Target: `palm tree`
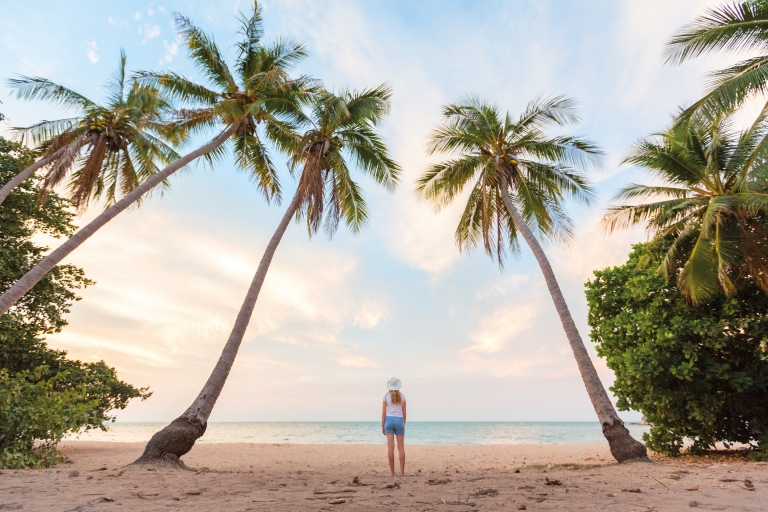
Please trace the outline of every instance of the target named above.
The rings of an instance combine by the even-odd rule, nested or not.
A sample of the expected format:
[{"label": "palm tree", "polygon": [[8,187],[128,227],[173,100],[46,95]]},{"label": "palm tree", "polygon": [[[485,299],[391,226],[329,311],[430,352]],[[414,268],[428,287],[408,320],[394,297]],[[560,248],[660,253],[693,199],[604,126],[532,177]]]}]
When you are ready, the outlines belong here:
[{"label": "palm tree", "polygon": [[163,118],[171,109],[155,87],[134,83],[126,84],[126,56],[122,50],[119,65],[107,83],[108,99],[103,107],[82,95],[44,78],[23,76],[7,81],[17,98],[26,100],[41,99],[81,111],[77,117],[41,122],[29,127],[15,129],[23,142],[39,147],[42,151],[42,157],[14,177],[0,189],[0,205],[16,186],[33,175],[38,169],[47,167],[48,171],[43,181],[43,189],[49,191],[71,175],[69,186],[71,202],[81,210],[86,208],[90,199],[105,196],[107,206],[113,205],[118,196],[127,194],[158,171],[157,163],[167,164],[180,157],[157,136],[163,129]]},{"label": "palm tree", "polygon": [[164,133],[178,141],[184,141],[197,132],[223,125],[223,129],[215,138],[154,174],[77,232],[67,241],[42,260],[0,297],[0,314],[5,313],[51,269],[105,224],[185,165],[202,156],[212,159],[222,156],[225,142],[232,141],[238,166],[249,173],[267,198],[279,198],[280,188],[275,169],[260,132],[280,149],[286,149],[293,139],[293,127],[280,119],[279,111],[305,94],[312,81],[303,76],[293,81],[288,75],[289,69],[306,55],[302,45],[289,41],[265,46],[261,44],[262,30],[260,9],[255,2],[252,16],[242,18],[242,39],[239,44],[235,76],[230,72],[214,41],[183,16],[176,15],[177,26],[187,45],[194,63],[217,88],[210,89],[174,73],[141,73],[141,84],[161,87],[170,97],[192,104],[192,108],[176,111],[174,120],[163,129]]},{"label": "palm tree", "polygon": [[432,165],[417,182],[417,191],[440,209],[458,197],[470,181],[472,188],[455,234],[460,250],[471,250],[482,242],[484,249],[502,265],[507,244],[513,253],[519,252],[518,234],[522,236],[532,251],[543,273],[588,393],[599,419],[613,455],[620,462],[647,458],[645,447],[631,436],[616,412],[599,378],[573,320],[549,262],[540,242],[566,241],[572,237],[572,224],[564,208],[564,200],[569,197],[588,204],[594,197],[583,171],[598,162],[601,152],[594,145],[580,138],[565,136],[548,137],[543,130],[550,125],[560,126],[577,121],[574,102],[562,97],[533,100],[516,121],[507,113],[503,117],[497,107],[468,96],[461,102],[443,107],[444,121],[432,134],[428,153],[459,152],[459,157]]},{"label": "palm tree", "polygon": [[711,124],[697,117],[637,143],[626,162],[642,166],[663,183],[656,185],[629,184],[614,200],[653,200],[639,205],[623,205],[609,208],[603,222],[608,231],[644,223],[650,231],[669,243],[660,261],[659,272],[669,280],[675,278],[680,291],[695,304],[703,303],[720,291],[732,296],[737,290],[737,281],[750,278],[764,291],[768,292],[768,176],[767,172],[768,142],[768,113],[763,112],[746,132],[736,133],[731,127],[730,118],[725,115]]},{"label": "palm tree", "polygon": [[729,112],[742,104],[748,98],[768,92],[768,57],[765,53],[768,36],[768,2],[764,1],[747,0],[723,5],[709,10],[676,33],[668,44],[666,52],[667,62],[678,64],[704,54],[720,51],[756,51],[764,54],[743,60],[731,67],[711,73],[709,77],[709,90],[705,96],[683,112],[682,119],[689,117],[696,112],[700,112],[712,119],[724,112]]},{"label": "palm tree", "polygon": [[399,178],[400,168],[390,157],[385,144],[374,128],[389,110],[390,90],[386,85],[359,93],[343,91],[337,95],[323,90],[308,101],[308,113],[296,109],[292,117],[301,125],[307,128],[303,136],[294,140],[294,149],[289,166],[293,175],[300,168],[297,191],[269,242],[240,309],[233,328],[220,357],[209,378],[198,396],[182,415],[152,437],[137,463],[165,463],[184,466],[179,459],[192,448],[196,440],[204,434],[208,419],[225,383],[234,362],[270,264],[282,237],[292,218],[306,220],[310,236],[323,225],[329,237],[335,232],[342,218],[353,232],[358,232],[367,221],[367,210],[360,188],[351,178],[348,162],[352,157],[359,169],[390,191],[394,190]]}]

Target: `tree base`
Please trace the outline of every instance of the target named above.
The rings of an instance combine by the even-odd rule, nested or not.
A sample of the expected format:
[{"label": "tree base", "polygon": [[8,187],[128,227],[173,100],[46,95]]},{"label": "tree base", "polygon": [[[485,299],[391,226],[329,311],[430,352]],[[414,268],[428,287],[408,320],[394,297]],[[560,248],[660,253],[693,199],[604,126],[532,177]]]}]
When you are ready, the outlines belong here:
[{"label": "tree base", "polygon": [[190,469],[179,459],[190,451],[198,438],[202,436],[206,429],[206,425],[197,420],[189,420],[183,416],[176,419],[160,431],[154,434],[146,446],[143,455],[132,464],[151,464],[157,466],[169,466],[184,469]]},{"label": "tree base", "polygon": [[639,462],[650,462],[647,453],[647,449],[642,443],[631,437],[628,429],[624,426],[622,422],[618,421],[613,424],[603,424],[603,433],[609,443],[609,447],[612,455],[619,463],[634,461]]}]

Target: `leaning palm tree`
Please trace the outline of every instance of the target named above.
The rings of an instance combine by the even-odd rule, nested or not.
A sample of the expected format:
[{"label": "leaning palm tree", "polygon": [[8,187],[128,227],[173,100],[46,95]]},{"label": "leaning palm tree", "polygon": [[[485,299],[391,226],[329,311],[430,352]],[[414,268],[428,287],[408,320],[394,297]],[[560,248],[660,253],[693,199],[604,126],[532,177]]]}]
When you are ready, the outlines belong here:
[{"label": "leaning palm tree", "polygon": [[700,304],[721,291],[731,296],[737,292],[737,283],[745,279],[753,280],[764,292],[768,291],[768,155],[768,114],[763,112],[749,128],[740,134],[731,128],[730,117],[724,116],[712,123],[696,117],[669,130],[638,142],[626,162],[641,166],[662,182],[658,185],[632,184],[623,189],[615,199],[643,203],[610,207],[602,222],[608,231],[640,224],[646,225],[649,231],[667,242],[664,254],[660,255],[658,271],[668,280],[675,280],[680,291],[695,304]]},{"label": "leaning palm tree", "polygon": [[236,74],[231,73],[214,41],[183,16],[176,15],[176,23],[195,63],[215,88],[208,88],[175,73],[140,73],[140,84],[162,88],[170,97],[190,104],[190,108],[177,111],[174,118],[164,129],[164,133],[181,142],[202,130],[219,127],[221,131],[215,138],[154,174],[77,232],[67,241],[42,260],[0,297],[0,314],[5,313],[51,269],[105,224],[179,169],[202,156],[212,159],[221,156],[225,143],[231,140],[238,166],[249,173],[267,198],[279,197],[280,190],[276,172],[265,143],[270,141],[285,150],[293,139],[292,125],[280,119],[280,111],[305,94],[313,82],[305,77],[291,79],[288,74],[289,69],[306,55],[302,45],[292,41],[275,43],[268,46],[261,44],[262,30],[260,9],[255,3],[252,16],[242,18],[242,39],[237,48]]},{"label": "leaning palm tree", "polygon": [[503,117],[497,108],[470,96],[460,102],[443,107],[444,121],[432,134],[428,153],[459,152],[459,157],[432,165],[417,182],[417,191],[440,209],[458,197],[471,181],[472,188],[456,232],[457,243],[462,250],[473,249],[481,243],[486,251],[502,264],[507,245],[514,254],[519,251],[518,235],[522,236],[532,251],[543,273],[588,393],[599,419],[613,455],[620,462],[647,458],[645,447],[632,438],[616,412],[599,378],[573,320],[541,242],[563,242],[572,237],[572,224],[564,208],[564,200],[569,197],[588,204],[594,196],[583,172],[597,163],[602,152],[584,139],[567,136],[548,137],[543,130],[550,125],[560,126],[577,120],[573,101],[562,97],[533,100],[516,121],[507,113]]},{"label": "leaning palm tree", "polygon": [[106,206],[112,206],[119,196],[129,193],[141,183],[159,171],[158,164],[166,165],[180,156],[157,136],[164,130],[163,117],[172,109],[155,87],[127,82],[125,53],[121,51],[119,66],[105,85],[109,95],[103,106],[74,91],[44,78],[23,76],[7,81],[17,98],[28,100],[41,99],[80,111],[76,117],[51,121],[43,121],[29,127],[15,129],[22,142],[40,148],[42,155],[38,160],[15,176],[0,189],[0,205],[14,188],[42,168],[47,169],[43,182],[43,191],[49,191],[70,178],[68,186],[72,203],[81,211],[86,208],[90,199],[104,198]]},{"label": "leaning palm tree", "polygon": [[768,93],[768,5],[766,0],[746,0],[731,3],[715,8],[708,9],[706,13],[680,29],[668,43],[666,51],[667,62],[678,64],[701,55],[721,51],[747,52],[755,51],[761,54],[755,57],[747,58],[728,68],[711,73],[709,77],[709,89],[705,96],[683,112],[683,120],[698,112],[712,119],[724,112],[729,112],[744,103],[748,98]]},{"label": "leaning palm tree", "polygon": [[329,237],[335,232],[342,218],[353,232],[358,232],[367,221],[367,209],[359,186],[352,180],[348,163],[351,157],[359,169],[390,191],[395,189],[401,168],[390,158],[386,145],[376,131],[375,126],[389,110],[390,91],[386,85],[359,93],[344,91],[338,94],[322,91],[309,101],[308,112],[294,110],[294,119],[307,129],[303,136],[294,140],[290,169],[293,175],[300,169],[297,191],[268,244],[220,357],[211,374],[198,396],[182,415],[154,435],[146,446],[143,454],[135,463],[164,463],[183,466],[180,458],[192,448],[196,440],[204,434],[208,419],[228,377],[251,317],[270,264],[282,237],[292,218],[306,220],[310,236],[323,226]]}]

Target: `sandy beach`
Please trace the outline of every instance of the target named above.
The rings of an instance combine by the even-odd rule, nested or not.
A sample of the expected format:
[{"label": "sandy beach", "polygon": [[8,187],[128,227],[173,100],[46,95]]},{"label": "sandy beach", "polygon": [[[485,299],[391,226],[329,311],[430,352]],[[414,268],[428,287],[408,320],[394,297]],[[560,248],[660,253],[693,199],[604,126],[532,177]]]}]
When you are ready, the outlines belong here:
[{"label": "sandy beach", "polygon": [[469,510],[583,510],[676,511],[694,508],[709,510],[756,511],[768,509],[768,465],[721,459],[681,459],[619,465],[612,461],[606,445],[537,445],[407,446],[408,465],[405,477],[395,487],[389,475],[384,445],[319,445],[199,444],[184,458],[193,471],[126,466],[140,455],[143,444],[73,441],[61,446],[70,462],[45,470],[4,470],[0,475],[0,510],[107,511],[194,510],[198,511],[369,510],[444,510],[454,512]]}]

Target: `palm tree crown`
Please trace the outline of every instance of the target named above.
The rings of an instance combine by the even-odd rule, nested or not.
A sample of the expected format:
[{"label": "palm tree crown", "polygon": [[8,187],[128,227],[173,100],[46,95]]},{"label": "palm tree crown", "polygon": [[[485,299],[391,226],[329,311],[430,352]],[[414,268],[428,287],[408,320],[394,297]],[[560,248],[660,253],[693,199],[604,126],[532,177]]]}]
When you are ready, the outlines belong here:
[{"label": "palm tree crown", "polygon": [[768,148],[768,120],[764,111],[749,129],[741,133],[734,132],[729,116],[722,117],[711,123],[694,118],[667,131],[638,142],[626,161],[645,168],[662,181],[663,185],[646,185],[632,184],[621,191],[615,200],[656,200],[638,205],[624,205],[610,208],[604,219],[604,224],[609,231],[637,224],[646,224],[649,230],[671,243],[658,269],[667,279],[676,278],[679,289],[694,303],[705,301],[721,290],[731,295],[736,292],[735,281],[742,278],[752,279],[768,293],[768,249],[764,241],[768,232],[768,183],[766,179]]},{"label": "palm tree crown", "polygon": [[543,241],[566,241],[572,237],[572,224],[563,207],[563,202],[568,196],[589,204],[593,198],[593,193],[583,171],[595,164],[601,153],[592,143],[576,137],[566,136],[548,137],[543,130],[550,125],[563,125],[577,120],[574,101],[561,97],[533,100],[516,121],[507,113],[502,116],[497,107],[485,103],[473,97],[467,97],[462,103],[446,105],[443,110],[444,121],[432,134],[428,151],[432,154],[437,152],[460,151],[459,157],[432,165],[417,183],[417,190],[438,207],[446,206],[472,181],[472,189],[455,234],[460,249],[473,249],[482,241],[484,249],[502,264],[507,244],[515,254],[519,251],[518,229],[505,205],[500,189],[505,181],[511,189],[511,198],[534,233]]},{"label": "palm tree crown", "polygon": [[724,50],[738,52],[758,52],[762,55],[745,59],[731,67],[711,73],[709,77],[709,92],[702,98],[683,112],[684,119],[698,111],[712,119],[741,105],[746,99],[757,94],[764,94],[768,92],[768,2],[764,0],[748,0],[733,3],[710,9],[703,15],[684,27],[669,41],[666,52],[667,62],[680,63],[703,54]]},{"label": "palm tree crown", "polygon": [[28,127],[15,129],[23,141],[40,147],[43,158],[47,158],[48,169],[43,183],[46,190],[52,189],[70,176],[68,186],[71,200],[81,210],[87,207],[90,199],[104,198],[107,206],[134,189],[142,182],[157,172],[159,163],[165,165],[178,158],[177,153],[157,136],[164,131],[163,116],[171,111],[170,106],[156,88],[135,82],[127,83],[125,53],[121,51],[120,64],[105,86],[108,93],[107,102],[101,105],[67,88],[44,78],[23,76],[7,81],[18,98],[48,100],[63,106],[80,110],[78,117],[49,121],[43,121]]},{"label": "palm tree crown", "polygon": [[[143,81],[157,85],[171,97],[187,104],[189,108],[178,110],[172,126],[173,133],[182,141],[199,131],[223,125],[227,128],[234,127],[232,138],[238,167],[249,172],[267,199],[280,198],[280,186],[277,172],[262,138],[266,138],[283,151],[289,152],[295,138],[294,127],[282,117],[283,112],[295,110],[295,102],[304,98],[316,87],[315,81],[303,76],[296,79],[289,78],[288,71],[306,55],[303,45],[291,40],[280,40],[270,45],[262,44],[263,29],[260,6],[255,2],[251,17],[241,17],[241,41],[236,45],[237,51],[234,73],[227,65],[213,38],[207,35],[184,16],[176,15],[177,27],[189,50],[192,61],[214,88],[209,88],[173,72],[140,72]],[[220,147],[206,158],[220,157],[224,147]]]},{"label": "palm tree crown", "polygon": [[294,143],[294,151],[289,164],[291,172],[302,169],[297,194],[299,198],[297,215],[306,217],[310,234],[316,233],[325,217],[324,227],[329,237],[335,232],[342,218],[353,232],[358,232],[367,220],[367,208],[359,186],[352,180],[345,156],[353,158],[359,168],[390,191],[395,189],[402,168],[393,161],[383,140],[374,128],[389,111],[390,88],[385,85],[359,92],[344,90],[336,94],[324,90],[314,95],[306,103],[307,108],[293,113],[293,119],[307,130]]}]

